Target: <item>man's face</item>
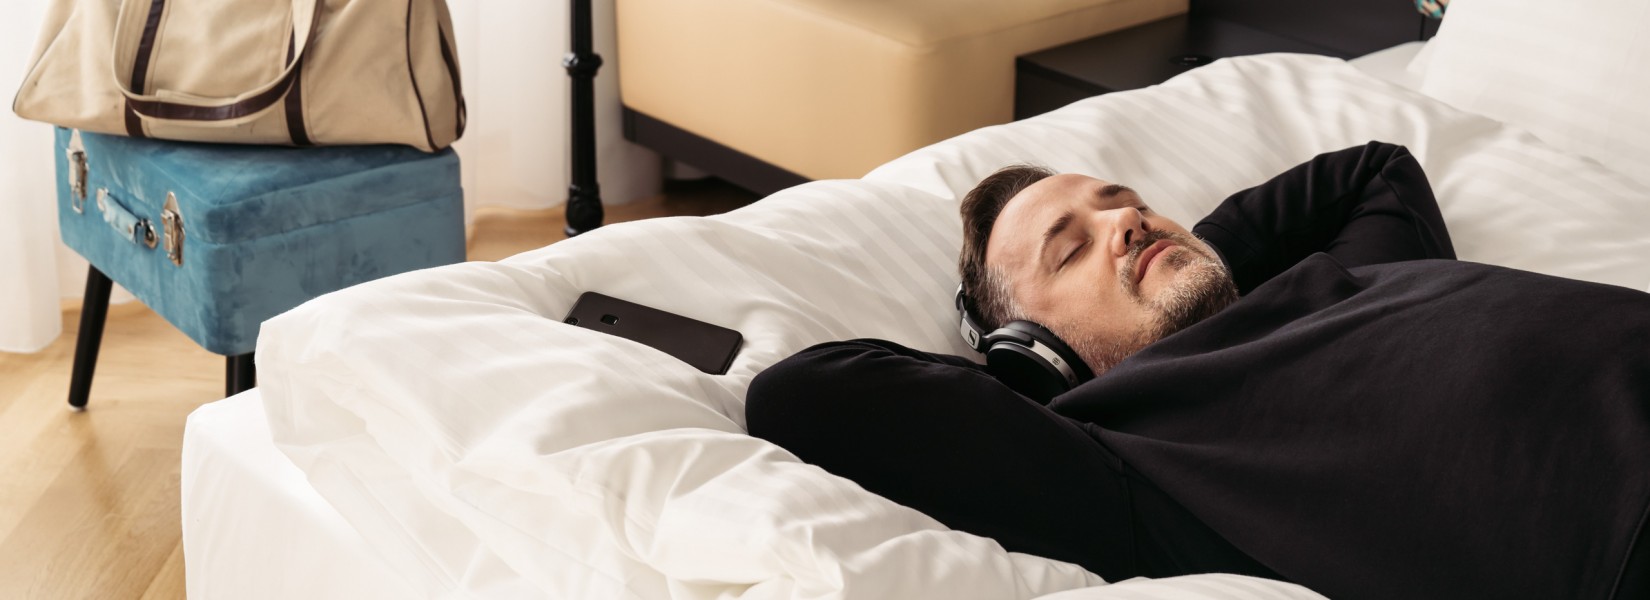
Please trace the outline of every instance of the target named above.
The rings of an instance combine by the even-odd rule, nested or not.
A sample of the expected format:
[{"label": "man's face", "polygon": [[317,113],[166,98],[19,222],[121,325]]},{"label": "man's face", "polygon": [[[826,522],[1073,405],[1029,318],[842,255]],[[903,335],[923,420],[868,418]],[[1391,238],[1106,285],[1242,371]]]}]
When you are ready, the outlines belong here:
[{"label": "man's face", "polygon": [[1012,296],[1026,316],[1050,329],[1082,356],[1097,376],[1144,346],[1219,311],[1238,297],[1229,273],[1210,247],[1171,219],[1155,213],[1133,189],[1084,175],[1060,174],[1036,182],[1013,197],[999,214],[986,248],[986,265],[1007,275]]}]

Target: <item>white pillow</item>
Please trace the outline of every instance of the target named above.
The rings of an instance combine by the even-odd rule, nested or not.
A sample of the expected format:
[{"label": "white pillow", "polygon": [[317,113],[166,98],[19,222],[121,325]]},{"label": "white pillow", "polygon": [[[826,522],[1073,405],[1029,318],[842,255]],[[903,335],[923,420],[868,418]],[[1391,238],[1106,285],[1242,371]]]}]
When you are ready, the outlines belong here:
[{"label": "white pillow", "polygon": [[1528,130],[1559,149],[1591,158],[1638,181],[1650,183],[1650,32],[1650,2],[1643,0],[1455,0],[1422,60],[1426,61],[1421,92],[1466,110],[1479,113]]}]

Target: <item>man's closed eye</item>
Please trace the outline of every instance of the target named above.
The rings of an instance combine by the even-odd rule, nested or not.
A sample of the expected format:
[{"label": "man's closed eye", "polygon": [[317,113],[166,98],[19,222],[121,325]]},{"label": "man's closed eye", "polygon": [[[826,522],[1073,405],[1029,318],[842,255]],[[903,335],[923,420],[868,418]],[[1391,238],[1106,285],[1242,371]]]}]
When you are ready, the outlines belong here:
[{"label": "man's closed eye", "polygon": [[1078,254],[1088,246],[1088,241],[1085,241],[1080,244],[1067,253],[1060,263],[1059,268],[1062,269]]}]

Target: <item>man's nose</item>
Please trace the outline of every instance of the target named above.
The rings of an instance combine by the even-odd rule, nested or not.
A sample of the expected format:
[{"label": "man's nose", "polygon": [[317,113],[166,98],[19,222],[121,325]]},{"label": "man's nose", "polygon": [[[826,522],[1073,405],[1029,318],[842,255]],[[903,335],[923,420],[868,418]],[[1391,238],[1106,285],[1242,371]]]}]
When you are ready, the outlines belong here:
[{"label": "man's nose", "polygon": [[1131,245],[1143,235],[1150,231],[1150,227],[1143,215],[1137,208],[1121,208],[1104,212],[1113,213],[1110,226],[1113,230],[1111,236],[1111,249],[1114,255],[1123,256],[1127,254]]}]

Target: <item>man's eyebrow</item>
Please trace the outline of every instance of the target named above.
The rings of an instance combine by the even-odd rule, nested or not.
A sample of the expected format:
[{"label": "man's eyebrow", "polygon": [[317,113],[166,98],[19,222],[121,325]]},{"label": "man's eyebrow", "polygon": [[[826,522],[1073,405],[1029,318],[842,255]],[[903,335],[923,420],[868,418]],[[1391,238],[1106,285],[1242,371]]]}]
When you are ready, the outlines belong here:
[{"label": "man's eyebrow", "polygon": [[1103,187],[1099,191],[1099,197],[1103,199],[1113,197],[1123,192],[1133,192],[1132,188],[1119,184],[1111,184]]},{"label": "man's eyebrow", "polygon": [[1071,225],[1075,218],[1075,213],[1068,210],[1058,217],[1044,233],[1037,254],[1039,263],[1043,263],[1047,257],[1047,249],[1050,243],[1066,229]]}]

